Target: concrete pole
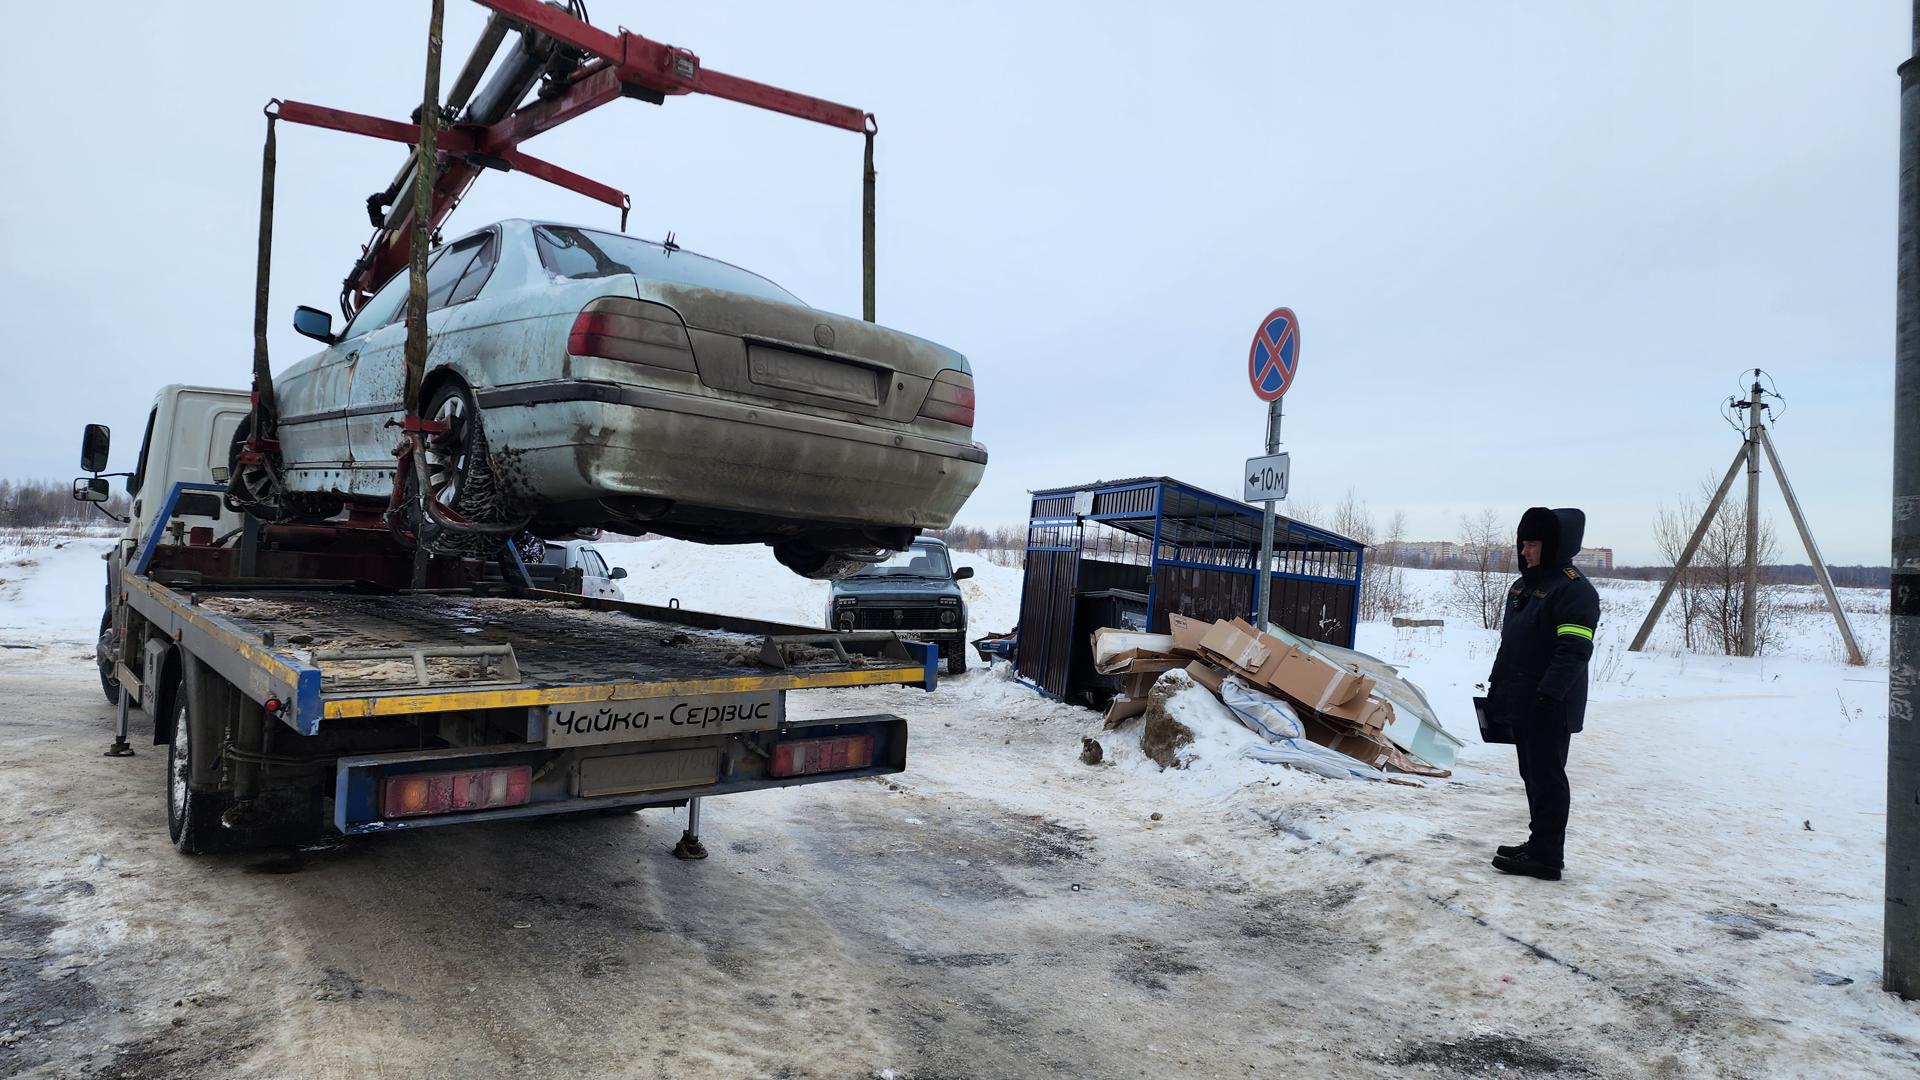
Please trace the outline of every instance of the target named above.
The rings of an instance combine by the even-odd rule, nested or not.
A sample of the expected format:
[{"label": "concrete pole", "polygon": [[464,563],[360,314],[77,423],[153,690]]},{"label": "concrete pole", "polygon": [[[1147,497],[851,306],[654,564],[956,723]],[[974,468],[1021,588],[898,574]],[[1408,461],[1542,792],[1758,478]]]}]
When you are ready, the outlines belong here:
[{"label": "concrete pole", "polygon": [[1915,1],[1911,58],[1900,66],[1901,94],[1898,212],[1892,528],[1892,613],[1889,658],[1888,767],[1883,988],[1909,1001],[1920,997],[1920,0]]},{"label": "concrete pole", "polygon": [[[1256,577],[1255,626],[1263,632],[1269,628],[1270,620],[1271,567],[1276,531],[1276,512],[1274,500],[1266,500],[1264,507],[1258,569]],[[1270,456],[1279,452],[1283,399],[1276,399],[1269,403],[1265,453]]]},{"label": "concrete pole", "polygon": [[1751,386],[1747,407],[1748,427],[1746,446],[1747,494],[1745,517],[1745,551],[1740,628],[1740,655],[1750,657],[1755,654],[1756,638],[1756,600],[1758,561],[1759,524],[1758,511],[1760,446],[1759,441],[1762,401],[1762,388],[1757,379]]},{"label": "concrete pole", "polygon": [[1720,485],[1716,490],[1630,646],[1629,651],[1638,652],[1643,649],[1673,591],[1691,562],[1704,535],[1727,495],[1747,453],[1745,445],[1734,457]]},{"label": "concrete pole", "polygon": [[1762,427],[1760,431],[1761,443],[1769,463],[1774,472],[1784,500],[1814,570],[1815,576],[1834,616],[1851,664],[1863,665],[1865,660],[1854,636],[1848,619],[1841,606],[1830,575],[1767,429]]}]

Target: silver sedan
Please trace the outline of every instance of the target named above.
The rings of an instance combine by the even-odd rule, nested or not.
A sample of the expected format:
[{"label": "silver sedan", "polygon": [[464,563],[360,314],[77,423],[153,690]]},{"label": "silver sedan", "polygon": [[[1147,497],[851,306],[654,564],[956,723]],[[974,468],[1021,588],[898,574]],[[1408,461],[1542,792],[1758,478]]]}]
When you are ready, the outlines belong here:
[{"label": "silver sedan", "polygon": [[[988,454],[971,438],[975,394],[968,361],[950,348],[863,321],[815,310],[764,277],[674,246],[570,225],[507,219],[442,246],[433,254],[428,276],[430,355],[421,397],[423,415],[449,426],[429,447],[429,484],[443,504],[478,522],[521,520],[545,536],[591,527],[658,533],[706,543],[770,543],[781,563],[806,576],[843,577],[877,552],[903,549],[920,529],[947,527],[981,478]],[[378,291],[337,335],[326,313],[302,307],[295,328],[328,346],[274,378],[285,480],[289,492],[317,501],[385,502],[393,490],[403,389],[406,277],[403,272]]]}]

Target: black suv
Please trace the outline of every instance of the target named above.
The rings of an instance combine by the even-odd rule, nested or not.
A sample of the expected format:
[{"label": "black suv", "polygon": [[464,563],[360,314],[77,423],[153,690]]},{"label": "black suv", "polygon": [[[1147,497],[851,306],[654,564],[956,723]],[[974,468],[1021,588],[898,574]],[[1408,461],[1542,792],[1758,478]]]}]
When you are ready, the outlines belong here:
[{"label": "black suv", "polygon": [[964,673],[967,665],[966,606],[957,583],[974,575],[971,567],[953,568],[946,543],[937,539],[919,538],[905,550],[833,584],[825,620],[829,630],[892,630],[912,639],[937,644],[949,675]]}]

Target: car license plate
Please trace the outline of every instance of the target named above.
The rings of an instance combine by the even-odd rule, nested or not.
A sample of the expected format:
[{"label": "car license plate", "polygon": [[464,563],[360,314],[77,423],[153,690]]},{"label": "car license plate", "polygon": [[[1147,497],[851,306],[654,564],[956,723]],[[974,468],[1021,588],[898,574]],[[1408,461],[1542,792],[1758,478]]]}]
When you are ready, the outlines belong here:
[{"label": "car license plate", "polygon": [[557,704],[546,707],[545,745],[552,747],[677,738],[744,731],[774,730],[784,721],[783,695],[776,691],[763,693]]},{"label": "car license plate", "polygon": [[748,344],[749,378],[761,385],[870,405],[879,404],[879,375],[873,368],[759,345]]},{"label": "car license plate", "polygon": [[700,748],[687,750],[629,753],[587,758],[580,762],[576,795],[592,797],[711,785],[718,780],[721,754],[718,748]]}]

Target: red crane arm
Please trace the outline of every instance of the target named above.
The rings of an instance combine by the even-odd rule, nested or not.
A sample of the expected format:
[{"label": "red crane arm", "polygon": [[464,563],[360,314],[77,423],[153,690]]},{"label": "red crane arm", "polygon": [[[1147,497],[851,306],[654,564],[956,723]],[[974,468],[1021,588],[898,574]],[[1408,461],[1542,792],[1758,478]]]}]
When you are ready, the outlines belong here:
[{"label": "red crane arm", "polygon": [[[540,99],[489,124],[452,123],[439,135],[440,166],[434,179],[430,226],[437,230],[484,167],[515,169],[621,209],[623,228],[630,199],[621,191],[519,150],[521,143],[625,95],[661,104],[665,97],[699,93],[851,131],[873,133],[872,115],[855,108],[704,68],[695,54],[624,30],[608,33],[540,0],[475,0],[513,28],[546,36],[591,58],[575,69],[558,93]],[[350,273],[345,294],[354,309],[407,263],[412,223],[411,200],[399,200]],[[413,145],[419,140],[419,125],[298,102],[282,102],[277,113],[279,119]],[[497,37],[482,47],[490,50],[498,45]]]}]

